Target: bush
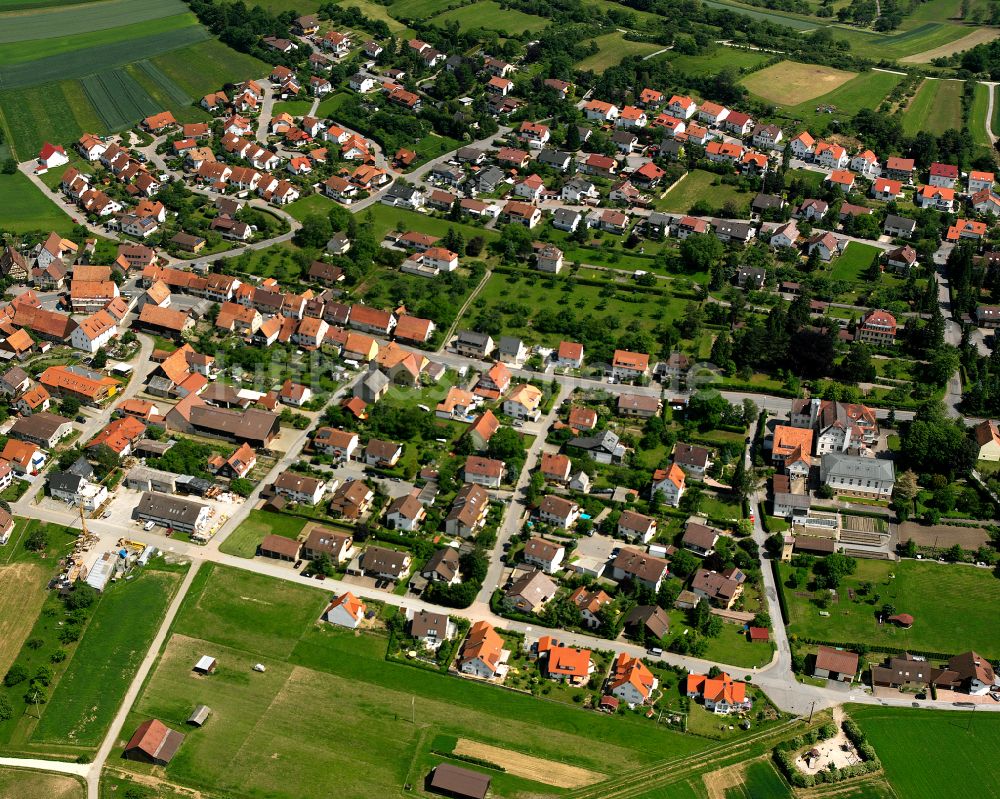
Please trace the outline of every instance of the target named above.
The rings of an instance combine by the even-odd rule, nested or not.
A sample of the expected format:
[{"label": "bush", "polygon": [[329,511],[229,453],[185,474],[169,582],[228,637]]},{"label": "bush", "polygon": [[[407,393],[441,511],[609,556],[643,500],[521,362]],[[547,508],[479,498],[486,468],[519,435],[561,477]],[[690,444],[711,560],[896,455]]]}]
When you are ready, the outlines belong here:
[{"label": "bush", "polygon": [[49,541],[48,534],[46,528],[40,527],[29,534],[24,543],[25,549],[36,552],[44,550],[48,547]]}]

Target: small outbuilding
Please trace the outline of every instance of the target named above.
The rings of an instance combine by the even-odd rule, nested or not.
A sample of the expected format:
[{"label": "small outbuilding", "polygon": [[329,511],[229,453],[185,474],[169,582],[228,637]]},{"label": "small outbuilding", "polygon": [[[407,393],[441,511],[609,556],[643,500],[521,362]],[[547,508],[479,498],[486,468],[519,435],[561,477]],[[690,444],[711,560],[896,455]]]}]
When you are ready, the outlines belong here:
[{"label": "small outbuilding", "polygon": [[217,662],[215,658],[205,655],[200,658],[193,668],[194,672],[205,675],[213,673],[217,666]]},{"label": "small outbuilding", "polygon": [[484,799],[489,789],[491,781],[487,775],[472,770],[447,763],[440,763],[431,773],[428,778],[427,787],[432,792],[455,799]]},{"label": "small outbuilding", "polygon": [[165,766],[170,762],[184,740],[184,735],[167,727],[157,719],[151,719],[142,723],[136,730],[124,749],[122,755],[125,759]]},{"label": "small outbuilding", "polygon": [[203,704],[202,704],[195,707],[195,708],[187,720],[188,725],[199,727],[203,726],[211,713],[211,708]]},{"label": "small outbuilding", "polygon": [[767,643],[769,640],[769,632],[767,628],[763,627],[754,627],[752,626],[748,628],[748,638],[751,643]]},{"label": "small outbuilding", "polygon": [[896,625],[904,629],[908,629],[912,627],[914,623],[914,618],[912,615],[905,613],[900,613],[888,617],[887,621]]}]

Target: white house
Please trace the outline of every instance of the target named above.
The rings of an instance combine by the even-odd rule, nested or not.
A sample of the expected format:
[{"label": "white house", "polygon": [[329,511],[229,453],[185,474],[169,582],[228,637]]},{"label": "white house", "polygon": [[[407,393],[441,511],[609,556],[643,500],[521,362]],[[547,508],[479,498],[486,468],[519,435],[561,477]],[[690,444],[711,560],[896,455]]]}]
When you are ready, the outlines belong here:
[{"label": "white house", "polygon": [[95,353],[117,335],[118,331],[115,319],[107,311],[101,310],[78,322],[78,326],[71,335],[71,345],[76,349],[86,352]]},{"label": "white house", "polygon": [[523,552],[525,562],[538,567],[548,574],[553,574],[561,569],[565,554],[565,548],[561,545],[551,542],[539,537],[533,537],[525,544]]},{"label": "white house", "polygon": [[356,629],[364,618],[366,607],[362,601],[349,592],[345,592],[330,603],[323,613],[322,618],[327,622],[352,629]]}]

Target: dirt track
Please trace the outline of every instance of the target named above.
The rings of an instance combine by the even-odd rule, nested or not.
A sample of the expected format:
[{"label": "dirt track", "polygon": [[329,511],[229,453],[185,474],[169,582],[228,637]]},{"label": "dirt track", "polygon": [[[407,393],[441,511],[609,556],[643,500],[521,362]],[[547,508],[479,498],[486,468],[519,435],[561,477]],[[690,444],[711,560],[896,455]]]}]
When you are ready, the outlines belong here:
[{"label": "dirt track", "polygon": [[463,738],[459,738],[454,750],[456,754],[479,758],[504,767],[511,774],[538,782],[562,788],[576,788],[588,786],[605,779],[606,775],[578,767],[527,755]]},{"label": "dirt track", "polygon": [[970,49],[977,45],[989,42],[1000,36],[1000,31],[994,28],[979,28],[965,36],[949,43],[930,50],[904,57],[898,60],[902,63],[930,63],[934,58],[944,57]]}]

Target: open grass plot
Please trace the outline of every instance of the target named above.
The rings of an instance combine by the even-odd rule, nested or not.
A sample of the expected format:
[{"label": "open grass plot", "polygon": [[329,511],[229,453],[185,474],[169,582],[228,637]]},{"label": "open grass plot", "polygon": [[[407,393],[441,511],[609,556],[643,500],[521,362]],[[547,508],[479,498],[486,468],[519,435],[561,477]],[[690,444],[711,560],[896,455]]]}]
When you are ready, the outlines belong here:
[{"label": "open grass plot", "polygon": [[[1000,636],[1000,621],[993,609],[1000,600],[1000,583],[990,571],[969,567],[908,560],[897,563],[858,559],[856,572],[845,579],[825,611],[829,616],[820,616],[820,610],[803,580],[797,588],[787,586],[788,576],[796,569],[781,563],[780,572],[789,613],[789,632],[804,637],[837,642],[862,642],[874,649],[879,645],[953,654],[973,649],[988,657],[995,654]],[[898,612],[913,615],[916,623],[908,630],[878,623],[876,615],[885,603],[891,603]],[[857,593],[863,582],[871,582],[878,601],[871,605],[862,595],[853,603],[849,597],[849,589]]]},{"label": "open grass plot", "polygon": [[485,0],[445,12],[433,18],[433,24],[443,24],[454,21],[458,23],[462,31],[470,30],[479,28],[515,36],[525,32],[537,32],[551,23],[548,19],[525,13],[516,9],[503,8],[494,0]]},{"label": "open grass plot", "polygon": [[72,776],[30,771],[19,769],[0,767],[0,796],[22,799],[83,799],[86,794],[85,786],[81,780]]},{"label": "open grass plot", "polygon": [[716,209],[721,208],[728,201],[736,202],[741,214],[747,212],[752,198],[750,192],[740,192],[736,186],[723,182],[720,175],[710,172],[696,169],[688,173],[672,186],[663,198],[656,204],[661,210],[679,213],[686,213],[699,201],[707,203]]},{"label": "open grass plot", "polygon": [[177,85],[154,64],[148,60],[143,60],[129,66],[129,69],[143,74],[159,87],[164,94],[176,105],[181,106],[193,103],[193,98]]},{"label": "open grass plot", "polygon": [[305,520],[296,517],[259,510],[252,510],[248,518],[234,531],[225,540],[219,548],[224,553],[246,558],[254,557],[258,547],[266,535],[274,534],[293,539],[297,538],[305,526]]},{"label": "open grass plot", "polygon": [[975,89],[970,115],[970,133],[975,144],[982,147],[990,148],[992,144],[987,134],[987,130],[990,92],[994,91],[994,87],[983,84],[977,83]]},{"label": "open grass plot", "polygon": [[851,80],[858,74],[821,65],[807,64],[790,61],[784,61],[753,73],[743,78],[742,83],[752,93],[770,102],[782,105],[796,105],[817,98],[834,90]]},{"label": "open grass plot", "polygon": [[876,60],[886,59],[907,61],[919,59],[922,63],[927,53],[944,47],[962,38],[971,31],[968,27],[938,22],[927,22],[911,29],[887,34],[841,26],[832,29],[835,39],[848,41],[856,54]]},{"label": "open grass plot", "polygon": [[74,226],[72,219],[61,210],[56,202],[46,196],[21,172],[10,175],[0,175],[0,219],[4,228],[15,232],[46,231],[54,230],[64,234],[69,234]]},{"label": "open grass plot", "polygon": [[680,54],[672,51],[664,55],[678,70],[691,74],[708,74],[716,72],[728,67],[736,69],[752,68],[768,60],[771,56],[766,53],[748,51],[720,45],[713,50],[706,53],[694,55]]},{"label": "open grass plot", "polygon": [[800,31],[809,30],[820,27],[826,23],[777,10],[765,10],[735,3],[727,2],[720,0],[704,0],[706,5],[718,9],[722,9],[745,16],[792,28]]},{"label": "open grass plot", "polygon": [[[944,58],[994,40],[1000,33],[996,28],[981,27],[973,29],[955,26],[950,26],[941,31],[941,38],[944,39],[946,29],[949,36],[955,34],[953,38],[938,46],[909,55],[899,60],[903,63],[927,64],[938,58]],[[970,31],[964,35],[960,34],[965,31]]]},{"label": "open grass plot", "polygon": [[398,19],[426,19],[444,11],[453,4],[453,0],[397,0],[388,7],[392,16]]},{"label": "open grass plot", "polygon": [[963,84],[957,81],[927,80],[923,82],[903,114],[903,122],[904,132],[909,135],[924,131],[937,135],[944,133],[947,129],[962,129],[961,101]]},{"label": "open grass plot", "polygon": [[195,580],[174,625],[175,631],[193,637],[203,638],[250,651],[262,657],[287,658],[306,627],[320,616],[326,597],[325,592],[233,569],[217,567],[201,570]]},{"label": "open grass plot", "polygon": [[46,706],[32,737],[34,743],[72,744],[94,748],[101,742],[138,665],[145,655],[181,579],[181,575],[176,569],[165,571],[148,567],[131,581],[112,585],[102,596],[96,611],[66,671]]},{"label": "open grass plot", "polygon": [[0,568],[0,674],[5,674],[21,649],[42,606],[45,597],[44,589],[49,577],[49,570],[43,566],[31,563],[17,563]]},{"label": "open grass plot", "polygon": [[83,86],[88,98],[101,117],[106,127],[111,131],[125,129],[145,117],[162,110],[134,78],[123,69],[116,69],[91,75],[83,79]]},{"label": "open grass plot", "polygon": [[[61,2],[51,4],[63,6],[57,10],[23,10],[19,13],[0,17],[0,45],[12,42],[51,38],[55,36],[77,36],[87,33],[121,26],[126,20],[129,24],[143,23],[188,11],[188,7],[180,0],[105,0],[104,2],[72,4]],[[0,2],[0,14],[8,11],[9,5],[25,5],[16,3]]]},{"label": "open grass plot", "polygon": [[863,273],[871,266],[873,259],[881,254],[882,250],[876,247],[858,242],[850,242],[841,255],[832,262],[831,279],[856,282],[860,280]]},{"label": "open grass plot", "polygon": [[1000,782],[996,778],[995,764],[1000,752],[1000,716],[993,713],[962,713],[868,706],[849,706],[848,711],[865,733],[881,759],[886,777],[898,796],[908,799],[939,799],[944,796],[973,795],[987,799],[1000,798]]},{"label": "open grass plot", "polygon": [[626,56],[644,56],[663,49],[659,44],[626,40],[622,32],[616,32],[596,37],[593,41],[597,43],[600,50],[575,64],[579,70],[591,70],[598,74],[611,67],[616,65]]}]

